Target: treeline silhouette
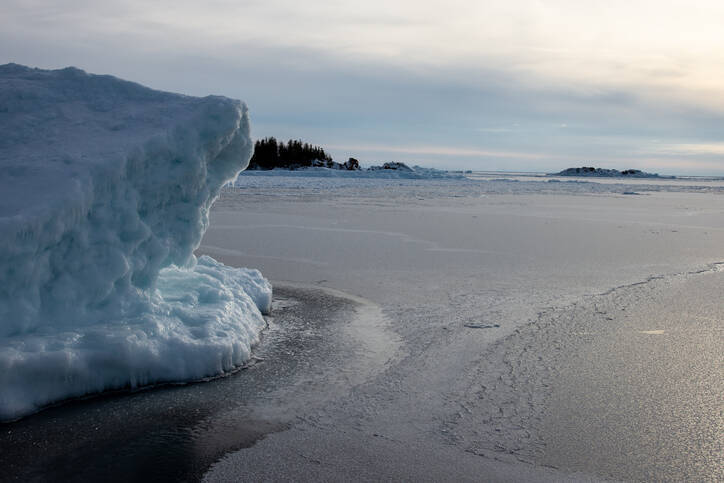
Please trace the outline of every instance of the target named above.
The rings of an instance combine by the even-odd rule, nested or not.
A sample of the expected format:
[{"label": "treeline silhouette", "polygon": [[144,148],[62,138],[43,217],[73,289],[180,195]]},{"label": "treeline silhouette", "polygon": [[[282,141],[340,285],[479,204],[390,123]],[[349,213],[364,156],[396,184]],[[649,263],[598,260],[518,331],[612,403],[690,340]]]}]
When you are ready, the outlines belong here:
[{"label": "treeline silhouette", "polygon": [[268,137],[261,140],[256,140],[254,153],[250,161],[248,169],[267,170],[278,168],[295,169],[293,168],[316,166],[333,167],[334,163],[331,157],[325,152],[323,148],[304,143],[300,140],[290,140],[286,143],[278,141],[273,137]]}]

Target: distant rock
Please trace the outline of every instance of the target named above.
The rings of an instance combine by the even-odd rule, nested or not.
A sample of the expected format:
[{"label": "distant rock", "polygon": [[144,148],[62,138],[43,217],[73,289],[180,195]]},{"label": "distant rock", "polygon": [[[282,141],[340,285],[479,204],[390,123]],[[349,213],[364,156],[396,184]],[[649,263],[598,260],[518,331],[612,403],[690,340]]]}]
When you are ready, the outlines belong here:
[{"label": "distant rock", "polygon": [[372,166],[367,169],[371,171],[382,170],[392,170],[412,172],[415,171],[404,163],[400,162],[386,162],[380,166]]},{"label": "distant rock", "polygon": [[609,177],[616,178],[620,177],[635,178],[657,178],[672,179],[676,177],[672,176],[664,176],[654,173],[649,173],[635,169],[629,169],[621,171],[614,169],[610,169],[590,167],[577,167],[573,168],[569,168],[557,173],[550,173],[549,176],[562,176],[585,177]]},{"label": "distant rock", "polygon": [[361,169],[358,160],[352,157],[350,157],[347,162],[341,165],[343,170],[344,169],[351,171],[356,171]]}]

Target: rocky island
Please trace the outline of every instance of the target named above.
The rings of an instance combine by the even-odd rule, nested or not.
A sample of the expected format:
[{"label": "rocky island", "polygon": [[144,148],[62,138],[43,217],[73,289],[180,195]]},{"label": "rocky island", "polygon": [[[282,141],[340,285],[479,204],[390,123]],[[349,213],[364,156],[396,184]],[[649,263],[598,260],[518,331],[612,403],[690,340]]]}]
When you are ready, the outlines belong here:
[{"label": "rocky island", "polygon": [[673,176],[663,176],[656,173],[649,173],[635,169],[628,169],[621,171],[615,169],[611,169],[590,167],[576,167],[566,169],[557,173],[549,173],[548,176],[561,176],[584,177],[613,177],[642,178],[650,178],[671,179],[676,178]]},{"label": "rocky island", "polygon": [[351,156],[345,163],[336,162],[322,147],[312,145],[301,140],[278,141],[275,137],[268,137],[255,142],[253,155],[246,172],[281,170],[286,171],[301,171],[318,174],[322,172],[329,174],[329,169],[333,172],[354,172],[362,176],[386,177],[390,175],[401,177],[421,178],[426,177],[449,177],[448,172],[416,166],[411,167],[401,162],[386,162],[366,168],[360,167],[359,161]]}]

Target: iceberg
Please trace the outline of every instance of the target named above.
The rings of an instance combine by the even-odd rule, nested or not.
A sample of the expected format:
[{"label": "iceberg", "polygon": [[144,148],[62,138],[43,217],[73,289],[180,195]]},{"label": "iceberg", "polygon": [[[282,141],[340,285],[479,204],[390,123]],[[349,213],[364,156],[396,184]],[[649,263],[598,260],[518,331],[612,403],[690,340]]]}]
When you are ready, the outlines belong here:
[{"label": "iceberg", "polygon": [[10,64],[0,66],[0,226],[0,421],[18,418],[59,400],[110,390],[167,382],[195,380],[229,372],[246,362],[265,322],[262,316],[271,307],[271,286],[257,270],[230,268],[208,257],[193,256],[209,223],[208,212],[223,185],[235,179],[248,163],[252,150],[247,109],[242,102],[218,96],[198,98],[155,90],[110,76],[90,75],[79,69],[43,70]]}]

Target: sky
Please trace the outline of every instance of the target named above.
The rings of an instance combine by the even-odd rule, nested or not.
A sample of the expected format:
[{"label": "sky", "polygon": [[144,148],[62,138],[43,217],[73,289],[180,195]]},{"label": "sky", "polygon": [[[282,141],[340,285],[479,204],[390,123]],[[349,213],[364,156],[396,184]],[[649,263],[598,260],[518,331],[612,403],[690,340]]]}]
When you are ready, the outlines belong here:
[{"label": "sky", "polygon": [[249,105],[253,137],[295,138],[323,146],[339,162],[353,156],[365,165],[396,161],[448,169],[523,171],[553,171],[581,165],[623,169],[634,168],[666,174],[724,175],[724,1],[627,0],[509,0],[505,1],[373,0],[222,0],[192,1],[2,0],[0,23],[0,63],[13,62],[40,68],[78,67],[93,73],[110,74],[159,89],[194,95],[218,94],[243,100]]}]

